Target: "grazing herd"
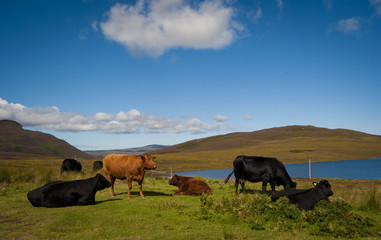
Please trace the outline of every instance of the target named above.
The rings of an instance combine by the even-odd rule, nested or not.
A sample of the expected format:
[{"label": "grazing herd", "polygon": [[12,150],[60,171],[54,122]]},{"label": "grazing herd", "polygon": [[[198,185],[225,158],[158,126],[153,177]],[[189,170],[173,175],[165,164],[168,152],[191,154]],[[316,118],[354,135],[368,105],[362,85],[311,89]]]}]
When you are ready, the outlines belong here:
[{"label": "grazing herd", "polygon": [[[78,205],[90,205],[95,204],[95,195],[97,191],[110,187],[110,195],[115,198],[114,187],[115,179],[127,180],[128,186],[127,198],[131,199],[132,180],[138,183],[141,198],[145,197],[142,190],[142,185],[146,170],[151,170],[156,169],[155,157],[149,154],[137,155],[108,154],[102,161],[95,161],[93,167],[93,172],[99,171],[94,177],[87,179],[72,181],[57,181],[49,183],[39,188],[30,191],[26,196],[34,207],[62,207]],[[241,185],[242,191],[246,195],[245,182],[262,182],[262,193],[265,195],[267,184],[270,184],[272,192],[271,199],[273,202],[282,197],[287,197],[290,204],[295,204],[299,209],[308,210],[313,209],[320,200],[324,200],[329,201],[328,197],[333,195],[330,185],[327,180],[322,180],[318,183],[314,183],[314,187],[310,189],[296,189],[296,183],[292,181],[283,163],[275,158],[271,158],[241,155],[236,158],[233,163],[234,170],[225,179],[226,184],[234,172],[235,178],[235,182],[236,194],[238,194],[238,186]],[[182,195],[199,196],[203,194],[212,194],[212,190],[207,183],[197,178],[175,175],[169,180],[169,184],[178,187],[173,195]],[[61,173],[70,171],[81,172],[82,168],[81,163],[73,159],[66,159],[62,162]],[[280,191],[275,191],[275,186],[283,186],[284,190]],[[106,177],[100,174],[103,170]]]}]

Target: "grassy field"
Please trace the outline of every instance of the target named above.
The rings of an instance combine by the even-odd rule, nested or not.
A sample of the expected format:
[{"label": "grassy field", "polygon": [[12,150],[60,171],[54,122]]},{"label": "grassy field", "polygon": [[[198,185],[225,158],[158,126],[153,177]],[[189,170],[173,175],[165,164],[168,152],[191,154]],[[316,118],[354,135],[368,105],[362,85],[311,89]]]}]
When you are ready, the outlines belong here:
[{"label": "grassy field", "polygon": [[[261,184],[248,184],[249,194],[236,196],[233,181],[226,184],[216,180],[206,179],[213,191],[213,195],[208,197],[172,196],[177,188],[169,185],[167,179],[146,177],[143,188],[146,198],[140,199],[137,185],[133,184],[132,199],[126,199],[127,183],[118,180],[115,187],[116,197],[111,199],[108,188],[96,194],[96,205],[59,208],[34,208],[26,198],[27,192],[50,181],[81,179],[91,177],[91,162],[86,162],[83,168],[86,174],[59,174],[60,160],[46,161],[40,160],[19,161],[10,167],[5,166],[10,163],[1,159],[0,164],[0,239],[271,239],[317,239],[348,238],[379,239],[381,235],[381,181],[348,180],[330,179],[334,194],[331,198],[332,203],[320,207],[313,211],[303,212],[283,202],[272,203],[269,197],[259,194]],[[311,181],[304,178],[293,179],[298,183],[298,188],[311,188]],[[38,168],[38,163],[45,164]]]}]

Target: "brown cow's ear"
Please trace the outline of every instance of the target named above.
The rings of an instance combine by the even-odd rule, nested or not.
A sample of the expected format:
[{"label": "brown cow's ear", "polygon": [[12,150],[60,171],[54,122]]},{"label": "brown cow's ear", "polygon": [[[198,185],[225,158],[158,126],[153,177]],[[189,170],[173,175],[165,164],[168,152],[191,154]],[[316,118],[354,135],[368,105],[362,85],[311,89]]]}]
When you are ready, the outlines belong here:
[{"label": "brown cow's ear", "polygon": [[142,155],[141,154],[141,158],[144,163],[145,161],[145,157]]}]

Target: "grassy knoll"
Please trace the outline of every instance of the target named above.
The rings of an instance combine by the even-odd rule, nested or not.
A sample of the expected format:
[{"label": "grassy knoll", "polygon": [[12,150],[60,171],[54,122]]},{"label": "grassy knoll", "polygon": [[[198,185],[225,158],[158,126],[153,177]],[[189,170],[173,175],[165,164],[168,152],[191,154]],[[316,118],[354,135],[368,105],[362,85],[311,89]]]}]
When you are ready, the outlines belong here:
[{"label": "grassy knoll", "polygon": [[272,157],[276,157],[285,164],[298,163],[306,163],[310,157],[314,162],[337,161],[341,160],[364,159],[377,157],[381,156],[379,151],[381,144],[363,141],[359,141],[355,146],[352,141],[348,142],[338,139],[331,139],[323,142],[299,139],[287,141],[287,145],[282,141],[271,141],[258,145],[220,150],[190,152],[166,153],[156,155],[159,166],[162,170],[167,171],[171,166],[176,172],[183,171],[203,170],[214,169],[232,168],[232,164],[237,155],[250,155]]},{"label": "grassy knoll", "polygon": [[381,158],[381,136],[372,135],[343,129],[331,129],[319,128],[311,126],[289,126],[284,127],[260,130],[260,131],[241,133],[234,133],[199,139],[175,145],[155,151],[158,161],[163,164],[158,165],[165,171],[171,167],[178,171],[217,169],[231,168],[233,160],[239,155],[249,155],[271,157],[276,157],[285,164],[294,163],[306,163],[310,157],[315,162],[320,162],[346,160],[374,158]]},{"label": "grassy knoll", "polygon": [[[60,175],[58,170],[46,168],[38,170],[21,168],[8,168],[0,167],[0,233],[1,239],[305,239],[349,238],[378,239],[381,235],[381,181],[342,180],[334,179],[330,180],[334,194],[332,204],[325,204],[310,213],[302,212],[284,202],[272,203],[268,196],[258,194],[261,184],[247,184],[249,195],[235,197],[233,181],[226,184],[216,180],[206,179],[213,191],[213,195],[208,197],[172,196],[177,188],[169,185],[167,179],[146,178],[142,187],[147,198],[140,199],[137,186],[133,184],[132,199],[126,200],[127,184],[118,180],[115,187],[116,197],[111,199],[108,188],[96,194],[96,205],[59,208],[35,208],[28,201],[26,197],[27,192],[50,181],[88,178],[93,174],[68,174]],[[307,178],[294,179],[300,188],[309,188],[312,184]],[[85,172],[91,166],[84,166]],[[334,200],[336,197],[343,200]]]}]

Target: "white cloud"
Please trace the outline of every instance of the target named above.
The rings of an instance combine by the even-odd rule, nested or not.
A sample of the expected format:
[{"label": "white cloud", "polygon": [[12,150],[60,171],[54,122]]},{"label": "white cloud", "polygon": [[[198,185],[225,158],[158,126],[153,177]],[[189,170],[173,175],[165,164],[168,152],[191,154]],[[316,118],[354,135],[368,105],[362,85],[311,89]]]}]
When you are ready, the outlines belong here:
[{"label": "white cloud", "polygon": [[252,120],[254,118],[250,115],[247,115],[245,118],[245,120]]},{"label": "white cloud", "polygon": [[94,116],[88,117],[78,113],[65,113],[60,111],[57,107],[31,108],[19,104],[9,103],[0,97],[0,119],[5,119],[17,121],[24,126],[39,129],[76,132],[87,131],[98,131],[111,134],[123,134],[138,133],[142,131],[146,133],[174,133],[189,132],[195,134],[231,129],[233,128],[221,123],[210,125],[195,117],[188,119],[181,120],[177,119],[171,119],[157,115],[145,115],[135,109],[125,112],[121,111],[115,115],[101,112],[96,113]]},{"label": "white cloud", "polygon": [[96,113],[94,116],[95,121],[96,120],[103,121],[109,121],[113,119],[113,115],[111,114],[104,113],[102,112],[98,112],[100,113]]},{"label": "white cloud", "polygon": [[130,110],[128,113],[123,112],[123,111],[118,113],[116,119],[120,121],[128,121],[139,120],[139,119],[141,115],[139,111],[135,109]]},{"label": "white cloud", "polygon": [[221,0],[207,0],[197,4],[191,4],[184,0],[157,0],[153,1],[139,0],[133,5],[115,4],[107,14],[107,19],[99,24],[103,33],[106,37],[123,45],[133,54],[139,54],[141,53],[155,57],[162,55],[166,50],[177,48],[208,49],[219,49],[230,45],[234,40],[236,33],[240,26],[232,20],[233,9],[224,5]]},{"label": "white cloud", "polygon": [[279,9],[283,9],[284,4],[283,1],[284,0],[276,0],[277,5]]},{"label": "white cloud", "polygon": [[377,15],[380,16],[381,16],[381,0],[369,0],[370,4],[375,8],[376,12]]},{"label": "white cloud", "polygon": [[92,29],[96,32],[98,31],[98,24],[97,20],[94,20],[91,24]]},{"label": "white cloud", "polygon": [[323,0],[323,4],[326,8],[327,10],[331,10],[333,5],[333,4],[332,0]]},{"label": "white cloud", "polygon": [[228,120],[228,117],[221,115],[214,115],[213,119],[219,122],[222,122]]},{"label": "white cloud", "polygon": [[329,32],[336,31],[341,32],[345,34],[349,34],[354,33],[359,31],[361,26],[359,17],[352,17],[354,18],[343,19],[338,22],[339,23],[331,24],[329,27]]},{"label": "white cloud", "polygon": [[262,17],[262,8],[259,7],[257,10],[253,10],[249,11],[247,15],[250,20],[255,24],[258,24],[259,19]]}]

